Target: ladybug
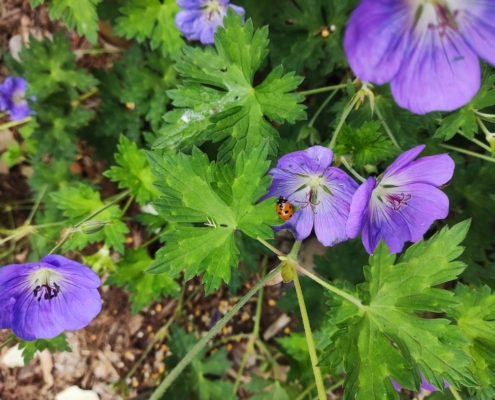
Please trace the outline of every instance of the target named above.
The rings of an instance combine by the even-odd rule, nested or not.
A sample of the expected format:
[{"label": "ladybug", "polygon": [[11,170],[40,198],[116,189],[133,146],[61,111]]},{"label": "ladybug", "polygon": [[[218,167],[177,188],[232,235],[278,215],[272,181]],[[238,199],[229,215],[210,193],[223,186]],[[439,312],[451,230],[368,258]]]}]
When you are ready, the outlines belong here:
[{"label": "ladybug", "polygon": [[285,221],[289,220],[294,213],[294,209],[292,205],[287,199],[282,196],[280,196],[277,201],[276,208],[277,213],[280,219],[284,220]]}]

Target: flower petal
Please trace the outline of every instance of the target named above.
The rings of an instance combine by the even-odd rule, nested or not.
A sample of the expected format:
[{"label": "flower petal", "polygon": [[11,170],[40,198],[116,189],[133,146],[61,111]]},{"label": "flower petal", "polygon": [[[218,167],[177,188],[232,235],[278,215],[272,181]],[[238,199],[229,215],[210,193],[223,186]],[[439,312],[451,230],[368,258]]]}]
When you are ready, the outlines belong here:
[{"label": "flower petal", "polygon": [[59,270],[63,275],[65,279],[71,281],[79,286],[90,288],[96,288],[101,286],[101,281],[98,275],[90,268],[82,264],[59,255],[52,254],[42,258],[42,262],[49,264],[56,270]]},{"label": "flower petal", "polygon": [[12,326],[12,319],[13,307],[15,303],[16,302],[14,298],[11,298],[6,301],[0,301],[0,329],[10,329]]},{"label": "flower petal", "polygon": [[12,93],[13,92],[20,92],[24,93],[27,89],[27,81],[24,79],[20,77],[13,77]]},{"label": "flower petal", "polygon": [[[278,168],[273,168],[267,173],[272,176],[273,176],[273,180],[268,191],[258,202],[260,202],[270,197],[277,197],[281,196],[288,199],[292,194],[297,192],[301,187],[308,187],[308,179],[291,173]],[[305,199],[293,198],[288,201],[292,201],[298,200],[302,201]]]},{"label": "flower petal", "polygon": [[291,218],[287,222],[282,225],[271,228],[276,232],[277,232],[283,229],[287,229],[291,231],[296,239],[297,240],[302,240],[307,238],[311,233],[313,226],[313,221],[314,217],[313,210],[309,207],[302,208],[295,212]]},{"label": "flower petal", "polygon": [[401,206],[397,214],[400,214],[409,227],[410,237],[408,240],[415,242],[421,240],[426,232],[434,221],[438,219],[443,219],[447,217],[449,210],[449,199],[442,191],[433,186],[422,183],[413,183],[398,188],[402,192],[411,194],[411,199],[407,200],[407,205]]},{"label": "flower petal", "polygon": [[390,81],[398,71],[402,63],[414,21],[415,8],[405,1],[387,0],[363,0],[354,11],[347,26],[344,39],[344,48],[350,65],[356,76],[362,80],[380,84]]},{"label": "flower petal", "polygon": [[202,18],[203,13],[198,10],[185,10],[178,12],[175,18],[175,22],[177,27],[184,35],[188,40],[199,40],[199,35],[200,33],[197,28],[198,21]]},{"label": "flower petal", "polygon": [[242,15],[244,18],[245,14],[245,11],[243,7],[232,4],[228,5],[235,10],[234,11],[238,14]]},{"label": "flower petal", "polygon": [[351,202],[349,216],[346,225],[346,233],[349,238],[356,238],[362,230],[365,219],[368,215],[368,210],[372,192],[376,186],[376,181],[374,177],[369,177],[357,190],[354,195]]},{"label": "flower petal", "polygon": [[447,0],[449,7],[452,11],[452,13],[456,13],[456,21],[463,36],[466,41],[478,56],[484,59],[495,66],[495,3],[490,0],[472,0],[468,2],[464,0]]},{"label": "flower petal", "polygon": [[183,9],[193,10],[194,9],[198,9],[204,6],[208,3],[208,0],[176,0],[178,6]]},{"label": "flower petal", "polygon": [[402,169],[408,166],[416,157],[418,155],[422,152],[426,145],[419,145],[403,153],[398,157],[396,159],[390,166],[386,168],[383,174],[382,181],[388,177],[396,174]]},{"label": "flower petal", "polygon": [[12,106],[9,111],[9,114],[12,121],[18,121],[22,120],[27,117],[31,114],[31,111],[27,102],[25,100],[17,104],[13,103]]},{"label": "flower petal", "polygon": [[278,169],[287,170],[294,174],[314,175],[323,173],[332,163],[333,153],[330,149],[320,146],[313,146],[303,151],[298,151],[285,155],[278,160],[277,167]]},{"label": "flower petal", "polygon": [[452,178],[455,166],[455,164],[451,157],[447,154],[440,154],[442,155],[429,156],[423,157],[396,171],[392,176],[388,174],[387,178],[382,179],[382,185],[390,184],[399,186],[411,183],[424,183],[436,186],[440,186],[446,183]]},{"label": "flower petal", "polygon": [[441,33],[439,28],[430,29],[429,26],[442,24],[435,11],[429,9],[435,7],[427,2],[424,6],[423,14],[430,15],[434,18],[433,22],[423,21],[421,17],[411,42],[409,54],[404,55],[406,61],[391,81],[391,91],[398,105],[417,114],[423,114],[433,111],[449,111],[454,110],[468,103],[477,92],[480,86],[480,67],[478,58],[462,37],[460,33],[447,25]]}]

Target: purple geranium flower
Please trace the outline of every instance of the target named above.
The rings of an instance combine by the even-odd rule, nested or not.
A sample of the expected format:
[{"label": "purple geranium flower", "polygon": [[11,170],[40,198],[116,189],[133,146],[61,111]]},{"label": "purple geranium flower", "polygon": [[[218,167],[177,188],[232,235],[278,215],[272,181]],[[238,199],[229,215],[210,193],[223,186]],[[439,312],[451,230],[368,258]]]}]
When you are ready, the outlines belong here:
[{"label": "purple geranium flower", "polygon": [[275,232],[285,228],[291,230],[297,240],[302,240],[309,236],[314,225],[315,232],[318,239],[324,246],[332,246],[347,239],[345,228],[349,212],[352,197],[358,186],[355,181],[339,168],[331,167],[333,152],[327,148],[319,146],[313,146],[304,151],[297,151],[286,155],[280,158],[276,168],[270,169],[269,174],[273,176],[273,181],[268,192],[263,198],[282,196],[295,206],[299,208],[287,222],[280,226],[274,228]]},{"label": "purple geranium flower", "polygon": [[475,95],[480,86],[480,65],[478,56],[495,65],[495,1],[489,0],[363,0],[352,14],[345,34],[344,45],[349,62],[354,72],[360,79],[378,84],[390,82],[393,96],[399,105],[421,115],[431,111],[449,111],[463,106]]},{"label": "purple geranium flower", "polygon": [[177,3],[183,10],[178,13],[175,18],[175,22],[178,28],[188,40],[198,40],[207,45],[214,43],[214,35],[216,30],[219,25],[223,26],[223,19],[227,12],[229,6],[233,8],[236,13],[244,16],[245,12],[243,8],[235,5],[229,4],[229,0],[177,0]]},{"label": "purple geranium flower", "polygon": [[88,325],[91,321],[101,310],[101,299],[97,288],[102,284],[97,274],[89,268],[81,264],[58,255],[47,255],[39,262],[34,263],[7,265],[0,269],[0,329],[11,328],[16,335],[25,340],[30,340],[55,337],[65,330],[78,330]]},{"label": "purple geranium flower", "polygon": [[15,121],[24,119],[32,113],[25,98],[25,94],[27,87],[27,82],[23,78],[17,77],[7,77],[4,82],[0,86],[0,111],[9,111],[11,120]]},{"label": "purple geranium flower", "polygon": [[426,146],[420,145],[400,155],[384,172],[379,178],[370,177],[359,187],[353,198],[349,218],[347,224],[347,235],[351,238],[355,238],[362,230],[362,241],[367,252],[372,255],[381,238],[385,241],[393,254],[401,251],[406,241],[418,242],[434,220],[444,218],[448,215],[449,203],[448,197],[436,187],[443,185],[451,179],[454,169],[454,163],[450,156],[446,154],[425,157],[412,161]]},{"label": "purple geranium flower", "polygon": [[[424,376],[421,374],[422,381],[420,387],[422,389],[432,392],[437,390],[434,386],[427,382]],[[399,391],[403,388],[392,378],[390,378],[394,387],[397,391]],[[448,382],[444,380],[444,387],[447,388],[450,386]]]}]

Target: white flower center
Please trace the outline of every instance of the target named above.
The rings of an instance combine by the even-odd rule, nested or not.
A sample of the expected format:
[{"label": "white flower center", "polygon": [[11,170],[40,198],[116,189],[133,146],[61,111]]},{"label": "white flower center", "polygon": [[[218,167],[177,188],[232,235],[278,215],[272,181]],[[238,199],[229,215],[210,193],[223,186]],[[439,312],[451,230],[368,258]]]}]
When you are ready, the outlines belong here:
[{"label": "white flower center", "polygon": [[28,278],[30,287],[33,293],[33,296],[37,298],[38,302],[42,299],[49,300],[55,297],[59,294],[60,290],[59,283],[65,280],[62,274],[50,268],[42,268],[30,274]]},{"label": "white flower center", "polygon": [[21,91],[15,91],[12,95],[12,101],[16,104],[21,104],[24,100],[24,98],[25,92]]},{"label": "white flower center", "polygon": [[[394,209],[394,211],[398,211],[404,206],[408,206],[407,201],[411,199],[412,195],[408,193],[401,192],[399,187],[390,185],[388,187],[381,182],[380,181],[372,193],[372,201],[374,201],[375,205],[385,205],[390,207]],[[379,203],[376,202],[378,199]]]}]

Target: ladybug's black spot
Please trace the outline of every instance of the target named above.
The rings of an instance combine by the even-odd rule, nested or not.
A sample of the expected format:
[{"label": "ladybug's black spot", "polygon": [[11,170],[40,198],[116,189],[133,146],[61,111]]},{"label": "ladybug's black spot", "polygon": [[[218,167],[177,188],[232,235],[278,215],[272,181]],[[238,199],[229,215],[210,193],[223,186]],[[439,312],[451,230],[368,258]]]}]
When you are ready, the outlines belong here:
[{"label": "ladybug's black spot", "polygon": [[288,214],[290,212],[286,210],[285,213],[286,214]]},{"label": "ladybug's black spot", "polygon": [[278,212],[278,215],[281,215],[281,212]]}]

